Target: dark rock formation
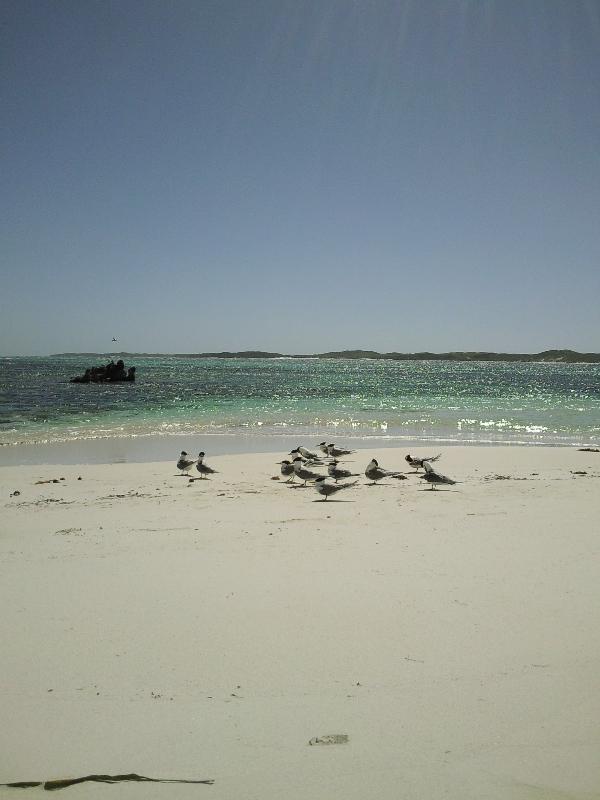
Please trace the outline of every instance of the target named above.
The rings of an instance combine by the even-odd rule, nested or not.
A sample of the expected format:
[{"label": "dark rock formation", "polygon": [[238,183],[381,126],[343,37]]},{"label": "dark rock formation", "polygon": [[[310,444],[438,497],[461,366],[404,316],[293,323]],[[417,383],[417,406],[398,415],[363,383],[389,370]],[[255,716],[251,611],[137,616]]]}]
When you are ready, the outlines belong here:
[{"label": "dark rock formation", "polygon": [[115,364],[112,360],[105,366],[87,368],[82,376],[77,376],[70,379],[70,382],[81,383],[88,383],[92,382],[96,383],[105,382],[134,382],[136,367],[131,367],[126,370],[123,360],[118,360]]}]

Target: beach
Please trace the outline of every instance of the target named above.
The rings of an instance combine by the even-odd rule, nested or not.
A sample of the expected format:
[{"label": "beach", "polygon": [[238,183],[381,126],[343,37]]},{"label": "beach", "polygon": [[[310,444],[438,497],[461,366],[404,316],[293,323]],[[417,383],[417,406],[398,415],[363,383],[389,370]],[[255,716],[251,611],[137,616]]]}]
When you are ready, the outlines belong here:
[{"label": "beach", "polygon": [[[170,461],[113,464],[13,465],[0,467],[2,608],[0,782],[40,781],[98,773],[215,781],[212,785],[84,783],[64,790],[69,797],[258,799],[471,798],[600,798],[600,649],[598,557],[600,454],[570,447],[456,446],[445,448],[438,468],[459,483],[432,491],[405,463],[406,448],[364,449],[349,457],[344,465],[361,475],[354,487],[323,503],[314,488],[284,484],[277,463],[284,453],[233,454],[206,458],[219,474],[190,483]],[[368,486],[363,471],[372,455],[386,468],[404,470],[408,478]],[[36,797],[41,789],[0,788],[0,797]]]}]

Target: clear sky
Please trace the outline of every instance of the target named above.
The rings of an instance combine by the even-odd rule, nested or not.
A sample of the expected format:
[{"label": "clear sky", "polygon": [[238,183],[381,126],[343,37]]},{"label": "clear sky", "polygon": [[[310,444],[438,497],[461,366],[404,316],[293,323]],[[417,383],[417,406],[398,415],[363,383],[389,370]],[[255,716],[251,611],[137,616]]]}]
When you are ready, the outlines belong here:
[{"label": "clear sky", "polygon": [[402,351],[495,350],[531,352],[552,347],[600,351],[600,2],[594,0],[133,0],[3,0],[1,21],[2,141],[2,275],[0,283],[0,354],[43,354],[66,351],[111,351],[113,335],[123,350],[170,352],[259,349],[290,353],[359,348]]}]

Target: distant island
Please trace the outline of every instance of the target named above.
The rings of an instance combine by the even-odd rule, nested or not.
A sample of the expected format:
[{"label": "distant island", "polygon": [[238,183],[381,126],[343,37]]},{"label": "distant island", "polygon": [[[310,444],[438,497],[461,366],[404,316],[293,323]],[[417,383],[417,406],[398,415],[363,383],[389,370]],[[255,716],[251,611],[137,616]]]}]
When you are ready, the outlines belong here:
[{"label": "distant island", "polygon": [[[127,352],[111,353],[112,357],[117,356],[124,358],[156,357],[165,358],[185,358],[204,359],[209,358],[232,359],[275,359],[280,358],[357,359],[404,361],[461,361],[525,362],[568,363],[600,363],[600,353],[582,353],[571,350],[558,350],[554,349],[532,354],[512,353],[500,353],[481,351],[461,351],[441,353],[424,352],[412,353],[389,352],[383,353],[367,350],[357,350],[335,351],[316,354],[289,355],[278,353],[256,351],[189,353],[133,353]],[[53,354],[53,357],[75,356],[89,358],[103,357],[103,353],[71,353]]]}]

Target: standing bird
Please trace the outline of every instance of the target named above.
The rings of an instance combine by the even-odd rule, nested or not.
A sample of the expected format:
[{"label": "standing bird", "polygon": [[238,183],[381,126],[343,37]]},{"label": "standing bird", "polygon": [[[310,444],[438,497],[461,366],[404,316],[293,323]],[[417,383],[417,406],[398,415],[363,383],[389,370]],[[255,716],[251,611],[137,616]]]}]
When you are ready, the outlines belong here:
[{"label": "standing bird", "polygon": [[281,475],[289,479],[285,483],[293,482],[295,476],[294,465],[288,460],[283,460],[282,462],[278,462],[281,466]]},{"label": "standing bird", "polygon": [[349,488],[355,485],[358,481],[342,484],[331,484],[326,482],[327,478],[325,476],[321,476],[315,479],[315,487],[318,493],[322,495],[325,502],[328,498],[328,497],[344,489]]},{"label": "standing bird", "polygon": [[414,457],[409,454],[405,456],[405,459],[412,468],[418,471],[420,468],[424,468],[424,462],[435,462],[441,457],[441,453],[433,457],[420,458]]},{"label": "standing bird", "polygon": [[296,457],[293,462],[294,471],[297,476],[304,481],[304,485],[306,486],[307,481],[314,481],[321,476],[317,473],[311,471],[305,468],[302,461],[302,457]]},{"label": "standing bird", "polygon": [[430,489],[432,490],[436,489],[438,484],[456,485],[456,481],[442,474],[435,471],[427,462],[424,466],[425,470],[424,474],[419,476],[420,479],[424,479],[431,484]]},{"label": "standing bird", "polygon": [[324,455],[328,455],[328,446],[326,442],[325,441],[320,443],[319,443],[318,447]]},{"label": "standing bird", "polygon": [[217,474],[217,471],[204,463],[203,461],[205,454],[203,451],[199,453],[198,459],[196,463],[196,468],[200,475],[201,479],[205,477],[210,474]]},{"label": "standing bird", "polygon": [[176,467],[183,476],[190,471],[195,462],[193,459],[188,459],[188,454],[184,451],[182,451],[178,461]]},{"label": "standing bird", "polygon": [[328,469],[328,475],[335,480],[336,484],[340,478],[341,479],[358,476],[360,474],[353,473],[349,470],[337,468],[338,461],[335,460],[329,464]]},{"label": "standing bird", "polygon": [[395,478],[401,480],[407,479],[403,473],[389,471],[379,467],[377,459],[372,459],[365,470],[365,476],[372,481],[372,486],[379,480],[386,477]]},{"label": "standing bird", "polygon": [[[289,455],[292,455],[296,458],[300,458],[305,466],[319,466],[323,465],[322,458],[314,454],[310,455],[305,454],[310,452],[303,448],[297,448],[294,450],[290,451]],[[304,452],[300,451],[304,450]]]},{"label": "standing bird", "polygon": [[331,457],[336,458],[354,453],[356,451],[340,448],[336,448],[334,444],[328,444],[327,447],[327,454]]},{"label": "standing bird", "polygon": [[319,461],[319,456],[315,453],[301,446],[300,446],[290,452],[290,455],[300,455],[305,459],[311,461]]}]

